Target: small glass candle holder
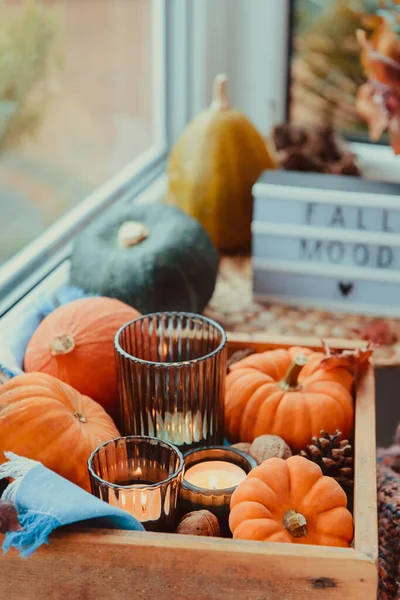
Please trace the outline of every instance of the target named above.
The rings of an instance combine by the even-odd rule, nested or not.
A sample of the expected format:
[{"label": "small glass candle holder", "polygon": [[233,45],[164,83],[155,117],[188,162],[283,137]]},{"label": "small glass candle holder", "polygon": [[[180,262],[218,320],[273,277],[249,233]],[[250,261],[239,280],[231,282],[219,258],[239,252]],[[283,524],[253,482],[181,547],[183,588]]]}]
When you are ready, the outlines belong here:
[{"label": "small glass candle holder", "polygon": [[141,522],[147,531],[173,532],[176,528],[178,501],[182,483],[184,464],[183,457],[179,450],[169,443],[150,437],[131,436],[112,440],[101,445],[91,455],[88,462],[88,467],[93,495],[110,504],[128,512]]},{"label": "small glass candle holder", "polygon": [[119,429],[123,435],[150,435],[169,442],[185,450],[195,447],[222,444],[224,436],[224,390],[226,370],[226,335],[222,327],[210,319],[190,313],[155,313],[130,321],[118,331],[115,338],[117,379],[119,406]]},{"label": "small glass candle holder", "polygon": [[252,457],[235,448],[220,446],[207,448],[202,448],[188,452],[184,455],[185,471],[179,505],[180,516],[195,510],[208,510],[217,516],[220,526],[222,537],[231,537],[228,521],[229,517],[231,497],[238,484],[245,479],[247,475],[258,464]]}]

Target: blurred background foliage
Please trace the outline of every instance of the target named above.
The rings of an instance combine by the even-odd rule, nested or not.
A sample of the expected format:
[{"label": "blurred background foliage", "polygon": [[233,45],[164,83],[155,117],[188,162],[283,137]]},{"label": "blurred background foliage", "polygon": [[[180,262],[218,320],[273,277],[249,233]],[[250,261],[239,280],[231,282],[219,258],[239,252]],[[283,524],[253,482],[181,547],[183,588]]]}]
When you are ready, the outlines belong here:
[{"label": "blurred background foliage", "polygon": [[[361,50],[356,38],[356,29],[365,29],[369,32],[373,31],[375,24],[374,16],[381,10],[380,0],[293,0],[293,29],[292,34],[293,48],[291,66],[291,95],[290,112],[291,120],[302,125],[331,125],[355,141],[368,141],[367,124],[358,116],[355,104],[358,89],[366,80],[360,60]],[[387,136],[380,140],[387,144]]]},{"label": "blurred background foliage", "polygon": [[18,145],[27,137],[33,136],[38,130],[46,112],[47,107],[57,88],[57,74],[63,66],[63,54],[61,40],[62,19],[58,9],[54,7],[43,6],[38,0],[23,0],[13,6],[5,0],[0,0],[0,152]]}]

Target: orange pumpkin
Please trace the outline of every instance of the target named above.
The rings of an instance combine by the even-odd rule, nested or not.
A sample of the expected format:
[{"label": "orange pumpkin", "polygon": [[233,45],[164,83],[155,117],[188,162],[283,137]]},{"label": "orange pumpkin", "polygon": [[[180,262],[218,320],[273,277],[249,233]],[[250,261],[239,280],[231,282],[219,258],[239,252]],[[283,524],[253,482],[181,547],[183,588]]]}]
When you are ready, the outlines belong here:
[{"label": "orange pumpkin", "polygon": [[236,489],[232,496],[229,523],[234,538],[238,539],[345,547],[349,547],[353,537],[353,520],[351,514],[346,508],[347,500],[346,494],[336,480],[323,475],[319,466],[299,455],[287,459],[273,458],[269,459],[251,471],[247,477]]},{"label": "orange pumpkin", "polygon": [[139,312],[118,300],[104,297],[82,298],[58,308],[44,319],[35,332],[27,347],[24,363],[25,372],[39,371],[53,375],[101,404],[114,418],[117,414],[116,405],[116,379],[114,353],[114,338],[117,331],[122,325],[135,318],[141,316]]},{"label": "orange pumpkin", "polygon": [[300,451],[316,435],[323,429],[329,432],[339,429],[345,438],[349,436],[352,429],[354,412],[352,394],[353,378],[346,368],[340,367],[329,369],[321,369],[320,364],[325,355],[306,348],[294,347],[287,349],[280,349],[252,355],[232,365],[226,380],[225,411],[225,430],[230,442],[251,442],[260,435],[271,434],[282,437],[294,451]]},{"label": "orange pumpkin", "polygon": [[0,462],[5,462],[4,451],[11,451],[19,455],[39,461],[52,470],[81,487],[89,491],[90,487],[87,466],[88,457],[99,445],[111,439],[119,437],[119,433],[111,418],[98,403],[78,392],[68,385],[47,374],[39,373],[18,375],[0,387]]}]

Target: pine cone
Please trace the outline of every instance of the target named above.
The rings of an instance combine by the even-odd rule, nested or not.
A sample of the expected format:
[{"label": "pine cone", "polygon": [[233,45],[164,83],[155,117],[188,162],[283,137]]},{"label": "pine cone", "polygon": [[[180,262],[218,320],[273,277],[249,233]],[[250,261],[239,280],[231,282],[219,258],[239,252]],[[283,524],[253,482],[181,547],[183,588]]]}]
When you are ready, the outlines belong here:
[{"label": "pine cone", "polygon": [[337,429],[334,435],[330,435],[325,431],[321,430],[320,437],[312,437],[312,443],[299,453],[300,455],[318,464],[324,474],[337,480],[340,485],[347,491],[352,487],[354,482],[353,459],[353,450],[351,445],[348,440],[340,440],[341,436],[341,432]]},{"label": "pine cone", "polygon": [[350,154],[345,156],[336,162],[332,163],[332,164],[329,170],[331,174],[338,175],[343,175],[359,177],[361,176],[361,172],[353,156]]},{"label": "pine cone", "polygon": [[282,154],[279,160],[280,167],[284,170],[303,172],[307,172],[324,173],[325,171],[322,161],[317,158],[319,157],[313,157],[309,155],[302,149],[293,148]]},{"label": "pine cone", "polygon": [[309,134],[304,128],[288,123],[282,123],[274,127],[272,131],[272,137],[276,150],[279,151],[302,147],[309,139]]}]

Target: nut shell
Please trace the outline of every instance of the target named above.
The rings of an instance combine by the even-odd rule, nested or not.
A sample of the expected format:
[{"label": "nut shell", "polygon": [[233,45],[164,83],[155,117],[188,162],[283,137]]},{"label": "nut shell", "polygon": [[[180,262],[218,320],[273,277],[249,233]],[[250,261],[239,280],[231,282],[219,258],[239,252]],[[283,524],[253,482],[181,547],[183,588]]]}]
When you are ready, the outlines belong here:
[{"label": "nut shell", "polygon": [[249,452],[252,457],[260,464],[269,458],[276,457],[284,459],[284,460],[293,455],[289,447],[281,437],[273,435],[262,435],[255,439],[251,445]]},{"label": "nut shell", "polygon": [[22,528],[20,525],[18,518],[18,514],[16,506],[14,503],[4,500],[0,500],[0,533],[3,534],[10,532],[20,531]]},{"label": "nut shell", "polygon": [[231,447],[239,450],[248,454],[250,454],[250,452],[251,444],[247,442],[238,442],[240,443],[233,444]]},{"label": "nut shell", "polygon": [[205,510],[200,510],[188,513],[183,516],[177,528],[176,533],[180,534],[189,535],[215,537],[220,537],[220,529],[217,517],[209,511]]}]

